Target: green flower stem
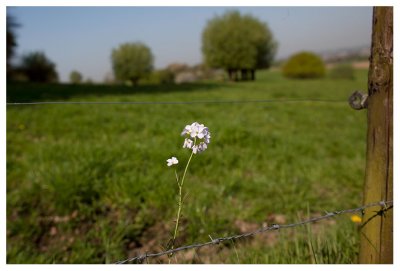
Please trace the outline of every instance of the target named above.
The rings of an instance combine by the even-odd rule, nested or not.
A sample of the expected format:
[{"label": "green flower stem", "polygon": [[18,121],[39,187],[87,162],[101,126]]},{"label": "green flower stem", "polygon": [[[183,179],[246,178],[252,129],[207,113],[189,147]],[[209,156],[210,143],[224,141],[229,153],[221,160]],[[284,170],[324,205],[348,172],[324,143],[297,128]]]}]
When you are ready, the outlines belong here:
[{"label": "green flower stem", "polygon": [[[176,221],[173,238],[172,241],[172,245],[171,249],[175,248],[174,247],[174,243],[177,236],[178,230],[181,214],[183,202],[182,196],[182,192],[185,178],[188,168],[194,153],[192,152],[189,158],[184,171],[182,178],[181,183],[178,182],[179,192],[178,210],[177,214]],[[194,144],[196,143],[196,139],[195,138]],[[169,258],[169,262],[170,264],[170,260]],[[176,176],[177,178],[177,173]]]}]

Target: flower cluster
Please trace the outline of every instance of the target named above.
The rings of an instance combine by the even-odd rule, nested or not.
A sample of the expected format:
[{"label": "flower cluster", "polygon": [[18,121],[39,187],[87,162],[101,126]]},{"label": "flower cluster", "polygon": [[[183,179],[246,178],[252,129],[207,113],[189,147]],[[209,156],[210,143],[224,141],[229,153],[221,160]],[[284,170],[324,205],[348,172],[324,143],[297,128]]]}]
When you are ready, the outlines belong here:
[{"label": "flower cluster", "polygon": [[210,142],[211,135],[210,134],[208,127],[205,126],[196,122],[195,122],[190,125],[186,125],[184,129],[181,134],[182,136],[186,136],[185,140],[184,141],[183,148],[193,149],[192,150],[194,154],[202,152],[206,150],[208,145]]}]

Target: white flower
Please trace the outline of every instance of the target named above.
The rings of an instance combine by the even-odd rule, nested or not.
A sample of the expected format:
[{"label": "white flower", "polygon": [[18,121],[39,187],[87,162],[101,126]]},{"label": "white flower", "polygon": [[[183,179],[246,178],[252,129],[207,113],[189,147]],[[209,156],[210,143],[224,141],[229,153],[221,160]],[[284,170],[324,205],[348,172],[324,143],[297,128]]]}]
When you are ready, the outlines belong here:
[{"label": "white flower", "polygon": [[183,145],[183,148],[187,148],[191,149],[193,147],[193,143],[194,143],[191,139],[187,138],[186,137]]},{"label": "white flower", "polygon": [[195,138],[196,137],[200,139],[201,139],[209,135],[209,132],[208,127],[205,127],[204,124],[200,124],[197,122],[195,122],[190,125],[186,125],[184,129],[181,134],[182,136],[189,135],[190,135],[191,138]]},{"label": "white flower", "polygon": [[198,127],[198,132],[197,137],[200,139],[204,138],[208,133],[208,128],[203,125],[199,126]]},{"label": "white flower", "polygon": [[198,146],[198,150],[197,150],[199,153],[205,151],[207,148],[207,144],[203,142],[201,142]]},{"label": "white flower", "polygon": [[200,124],[196,122],[195,122],[191,124],[190,136],[193,138],[195,138],[198,134],[200,128]]},{"label": "white flower", "polygon": [[207,144],[211,143],[210,142],[210,140],[211,136],[207,127],[205,127],[201,132],[200,134],[199,132],[198,138],[202,139],[203,138],[204,138],[204,142]]},{"label": "white flower", "polygon": [[183,146],[183,148],[187,148],[192,149],[192,150],[194,154],[202,152],[206,150],[208,145],[210,142],[211,135],[209,131],[208,127],[204,126],[204,124],[200,124],[197,122],[195,122],[190,125],[186,125],[181,134],[181,135],[186,137]]},{"label": "white flower", "polygon": [[192,149],[192,150],[194,154],[203,152],[204,151],[207,149],[207,144],[204,142],[199,143],[198,145],[194,145]]},{"label": "white flower", "polygon": [[208,133],[204,138],[204,142],[207,144],[211,143],[210,142],[211,135]]},{"label": "white flower", "polygon": [[178,160],[176,157],[171,157],[171,158],[166,160],[167,162],[167,166],[171,166],[175,164],[178,164],[179,161]]},{"label": "white flower", "polygon": [[181,134],[183,136],[191,133],[192,126],[190,125],[186,125],[184,129]]}]

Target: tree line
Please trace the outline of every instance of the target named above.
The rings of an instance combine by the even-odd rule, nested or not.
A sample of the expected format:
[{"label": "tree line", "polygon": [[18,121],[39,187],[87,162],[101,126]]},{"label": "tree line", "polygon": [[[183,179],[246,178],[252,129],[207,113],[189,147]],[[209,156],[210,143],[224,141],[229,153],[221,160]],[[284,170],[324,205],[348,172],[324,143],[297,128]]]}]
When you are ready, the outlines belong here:
[{"label": "tree line", "polygon": [[[208,21],[202,33],[202,43],[203,65],[211,69],[223,69],[227,75],[229,81],[239,81],[256,80],[256,70],[268,68],[272,65],[278,46],[268,25],[251,15],[243,15],[236,11],[228,11],[222,15],[216,16]],[[163,70],[154,72],[154,57],[150,49],[146,44],[139,42],[126,42],[111,50],[111,61],[114,78],[117,82],[126,83],[133,85],[137,85],[139,81],[153,73],[160,82],[170,82],[174,75],[170,70]],[[10,61],[15,53],[16,42],[15,29],[19,26],[13,17],[7,16],[7,79],[19,79],[36,82],[55,82],[59,80],[55,64],[42,52],[33,52],[22,56],[20,64],[14,67]],[[322,60],[317,56],[308,52],[304,52],[295,56],[287,62],[283,68],[283,75],[292,78],[310,78],[323,76],[325,72]],[[73,70],[70,74],[70,82],[74,84],[82,83],[83,77],[79,71]]]},{"label": "tree line", "polygon": [[[277,44],[267,24],[250,15],[242,15],[237,11],[230,11],[221,16],[217,16],[208,21],[202,35],[202,49],[204,64],[212,68],[223,69],[227,72],[229,80],[233,81],[246,80],[255,80],[255,69],[270,68],[276,52]],[[151,72],[153,65],[153,58],[150,48],[141,43],[126,43],[113,50],[112,55],[113,68],[116,79],[125,81],[129,80],[135,85],[140,78],[147,75]]]}]

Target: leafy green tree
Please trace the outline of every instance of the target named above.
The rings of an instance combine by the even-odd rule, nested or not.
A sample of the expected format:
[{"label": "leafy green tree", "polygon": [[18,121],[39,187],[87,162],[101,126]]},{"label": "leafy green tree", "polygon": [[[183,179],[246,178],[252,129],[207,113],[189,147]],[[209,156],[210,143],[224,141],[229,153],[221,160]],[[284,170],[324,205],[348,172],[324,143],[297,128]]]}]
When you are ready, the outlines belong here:
[{"label": "leafy green tree", "polygon": [[15,49],[17,45],[16,39],[15,28],[19,26],[19,25],[12,16],[7,16],[6,19],[6,59],[7,77],[11,76],[12,70],[11,59],[14,55],[15,53]]},{"label": "leafy green tree", "polygon": [[55,68],[55,64],[47,58],[43,52],[33,52],[23,56],[21,65],[19,69],[21,73],[22,73],[27,77],[29,81],[34,82],[47,82],[45,83],[54,82],[58,82],[58,76],[57,72]]},{"label": "leafy green tree", "polygon": [[166,69],[160,69],[162,70],[157,70],[155,71],[150,75],[149,82],[157,84],[170,84],[174,83],[174,75],[170,70]]},{"label": "leafy green tree", "polygon": [[114,74],[116,79],[122,81],[129,81],[135,86],[140,79],[150,74],[153,69],[153,56],[149,47],[142,43],[126,43],[121,45],[117,48],[112,50],[112,63]]},{"label": "leafy green tree", "polygon": [[288,61],[284,64],[283,68],[283,72],[284,76],[291,78],[305,79],[310,78],[319,78],[325,76],[325,66],[321,58],[315,54],[310,52],[300,52],[290,57]]},{"label": "leafy green tree", "polygon": [[272,62],[276,52],[277,44],[274,40],[272,34],[267,25],[251,15],[242,15],[237,11],[230,11],[221,16],[216,16],[207,23],[202,35],[202,47],[205,63],[212,67],[225,69],[228,73],[230,80],[238,80],[238,71],[241,71],[241,80],[255,79],[255,70],[261,68],[269,68]]},{"label": "leafy green tree", "polygon": [[73,84],[78,84],[82,83],[83,76],[79,72],[74,70],[70,74],[70,82]]}]

